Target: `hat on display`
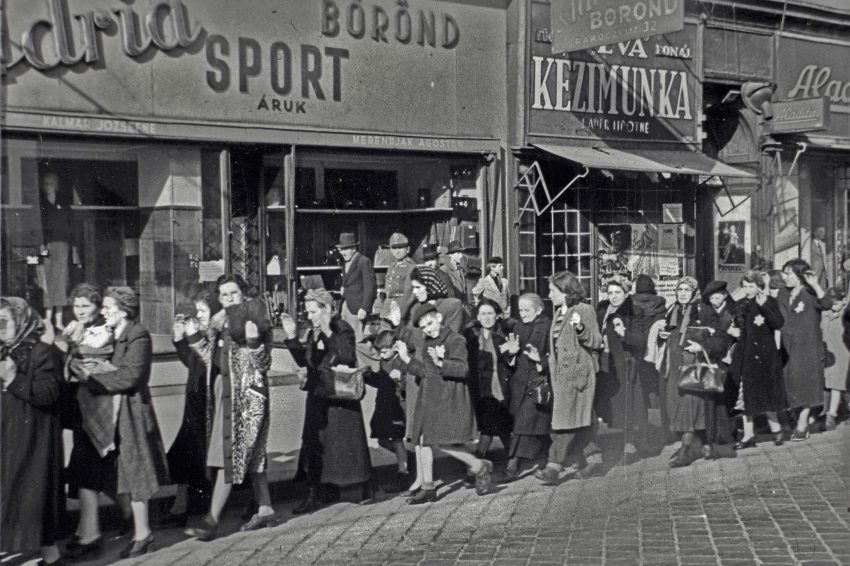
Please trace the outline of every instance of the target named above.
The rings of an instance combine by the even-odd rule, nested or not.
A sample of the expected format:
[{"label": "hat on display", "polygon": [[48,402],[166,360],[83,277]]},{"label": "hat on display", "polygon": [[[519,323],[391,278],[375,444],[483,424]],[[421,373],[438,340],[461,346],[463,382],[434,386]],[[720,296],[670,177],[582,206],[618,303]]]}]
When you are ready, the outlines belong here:
[{"label": "hat on display", "polygon": [[728,285],[726,281],[718,280],[714,280],[709,283],[705,288],[702,294],[703,298],[707,301],[714,293],[727,293],[727,287]]},{"label": "hat on display", "polygon": [[389,244],[390,248],[401,248],[409,246],[409,242],[406,236],[403,234],[396,232],[391,235],[389,239]]},{"label": "hat on display", "polygon": [[452,253],[463,252],[468,249],[462,245],[460,241],[456,240],[449,241],[447,253],[452,254]]},{"label": "hat on display", "polygon": [[422,255],[423,261],[427,261],[438,258],[440,254],[439,247],[437,244],[433,243],[429,243],[422,246]]},{"label": "hat on display", "polygon": [[341,233],[339,237],[339,241],[335,246],[340,249],[355,247],[358,243],[356,237],[354,233]]},{"label": "hat on display", "polygon": [[412,321],[415,326],[419,326],[419,321],[426,315],[430,313],[435,313],[439,314],[439,312],[434,304],[427,302],[418,305],[414,312],[412,317]]}]

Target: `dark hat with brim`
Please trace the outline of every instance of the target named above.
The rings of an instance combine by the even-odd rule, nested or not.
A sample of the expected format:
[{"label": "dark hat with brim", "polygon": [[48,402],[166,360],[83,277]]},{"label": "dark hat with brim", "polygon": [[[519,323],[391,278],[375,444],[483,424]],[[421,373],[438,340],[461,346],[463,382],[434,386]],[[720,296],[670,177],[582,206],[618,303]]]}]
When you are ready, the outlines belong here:
[{"label": "dark hat with brim", "polygon": [[439,248],[437,244],[425,244],[422,249],[422,255],[423,261],[427,261],[438,258],[440,254]]},{"label": "dark hat with brim", "polygon": [[430,313],[439,313],[436,306],[431,303],[426,302],[421,304],[417,306],[413,313],[412,321],[415,326],[419,326],[419,321],[426,315]]},{"label": "dark hat with brim", "polygon": [[461,242],[457,240],[454,240],[450,242],[449,241],[447,253],[452,254],[450,253],[463,252],[469,248],[464,247]]},{"label": "dark hat with brim", "polygon": [[726,293],[728,285],[726,281],[718,280],[714,280],[709,283],[705,288],[702,294],[703,298],[707,301],[714,293]]},{"label": "dark hat with brim", "polygon": [[340,233],[339,240],[335,246],[341,249],[355,247],[358,243],[355,234],[351,233]]}]

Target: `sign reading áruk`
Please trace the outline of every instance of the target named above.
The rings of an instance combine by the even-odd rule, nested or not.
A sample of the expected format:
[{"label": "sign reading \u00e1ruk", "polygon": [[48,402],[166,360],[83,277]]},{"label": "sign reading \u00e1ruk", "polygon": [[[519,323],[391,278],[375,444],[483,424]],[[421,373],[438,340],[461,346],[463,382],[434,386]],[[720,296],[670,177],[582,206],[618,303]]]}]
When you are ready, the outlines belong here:
[{"label": "sign reading \u00e1ruk", "polygon": [[573,52],[624,41],[683,30],[684,24],[684,0],[551,0],[551,36],[553,53]]}]

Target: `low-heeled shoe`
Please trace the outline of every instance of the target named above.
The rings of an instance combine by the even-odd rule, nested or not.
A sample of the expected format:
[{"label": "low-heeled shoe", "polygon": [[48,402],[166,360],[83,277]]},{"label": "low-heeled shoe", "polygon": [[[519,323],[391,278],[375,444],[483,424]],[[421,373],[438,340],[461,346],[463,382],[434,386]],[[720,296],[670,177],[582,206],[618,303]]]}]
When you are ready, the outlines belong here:
[{"label": "low-heeled shoe", "polygon": [[421,489],[412,497],[408,500],[408,504],[413,505],[417,505],[436,502],[438,500],[437,495],[436,489]]},{"label": "low-heeled shoe", "polygon": [[256,530],[270,526],[274,524],[276,520],[276,513],[270,513],[272,514],[264,515],[254,514],[249,520],[240,527],[241,532]]},{"label": "low-heeled shoe", "polygon": [[103,538],[102,536],[89,543],[84,544],[76,540],[70,542],[66,546],[64,554],[65,558],[72,560],[87,559],[93,559],[102,556],[103,552]]},{"label": "low-heeled shoe", "polygon": [[127,546],[120,552],[119,556],[122,558],[130,558],[140,556],[147,553],[150,549],[154,541],[153,533],[151,533],[144,539],[140,541],[131,540]]},{"label": "low-heeled shoe", "polygon": [[755,437],[745,440],[741,440],[736,443],[734,447],[735,450],[742,450],[756,447],[757,443]]}]

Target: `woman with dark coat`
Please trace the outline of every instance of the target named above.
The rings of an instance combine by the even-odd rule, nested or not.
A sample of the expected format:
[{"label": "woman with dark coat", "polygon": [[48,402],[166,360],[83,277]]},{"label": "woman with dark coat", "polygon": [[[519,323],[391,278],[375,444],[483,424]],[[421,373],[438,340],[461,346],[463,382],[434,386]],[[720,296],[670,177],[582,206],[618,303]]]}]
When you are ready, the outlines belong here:
[{"label": "woman with dark coat", "polygon": [[15,297],[0,298],[0,365],[2,433],[0,442],[0,553],[19,553],[41,548],[43,558],[38,564],[63,563],[55,542],[61,535],[61,518],[64,511],[64,487],[62,479],[63,448],[57,406],[62,384],[61,362],[58,350],[41,340],[45,327],[42,321],[23,299]]},{"label": "woman with dark coat", "polygon": [[322,483],[340,486],[363,484],[363,500],[371,499],[371,463],[360,401],[333,399],[334,383],[333,368],[337,366],[354,367],[356,362],[355,335],[352,327],[333,312],[333,299],[329,292],[322,290],[309,290],[305,297],[305,309],[312,326],[303,351],[294,343],[294,336],[289,336],[290,351],[294,352],[301,369],[302,388],[307,394],[301,449],[298,465],[298,478],[306,477],[308,488],[307,496],[292,512],[298,514],[312,512],[319,507],[319,489]]},{"label": "woman with dark coat", "polygon": [[686,276],[677,281],[676,294],[676,301],[668,310],[666,321],[666,330],[658,335],[666,341],[666,354],[663,368],[666,379],[666,400],[670,431],[681,436],[681,445],[670,464],[673,467],[681,467],[689,465],[701,456],[701,449],[694,434],[705,431],[705,400],[700,394],[680,389],[678,385],[682,376],[681,367],[701,361],[701,344],[687,337],[688,327],[700,325],[697,281],[692,277]]},{"label": "woman with dark coat", "polygon": [[708,284],[702,294],[702,303],[699,310],[699,323],[710,331],[700,345],[711,363],[717,365],[725,388],[723,393],[704,393],[705,404],[706,434],[707,448],[705,452],[705,459],[712,459],[736,456],[732,448],[733,438],[734,422],[730,415],[726,400],[730,386],[727,382],[729,367],[726,361],[733,340],[728,331],[733,323],[733,302],[727,291],[726,281],[715,280]]},{"label": "woman with dark coat", "polygon": [[162,486],[169,484],[165,454],[148,387],[152,361],[152,349],[150,333],[137,321],[139,302],[134,291],[128,287],[108,287],[105,293],[102,312],[108,326],[113,329],[116,342],[110,363],[94,368],[78,360],[71,361],[70,369],[86,389],[93,395],[112,395],[118,411],[102,415],[100,426],[109,431],[117,446],[117,455],[115,459],[117,494],[129,494],[134,520],[134,537],[120,553],[121,558],[135,557],[148,552],[154,540],[148,521],[148,501]]},{"label": "woman with dark coat", "polygon": [[647,422],[647,395],[638,376],[638,363],[646,348],[646,332],[628,294],[630,283],[621,277],[613,277],[606,285],[608,299],[599,303],[597,310],[597,317],[603,338],[604,350],[600,357],[600,374],[596,385],[601,391],[597,396],[598,412],[610,427],[624,429],[624,460],[627,464],[639,458],[637,444],[641,443]]},{"label": "woman with dark coat", "polygon": [[471,393],[475,404],[475,413],[480,435],[477,447],[477,455],[482,458],[486,457],[487,452],[494,436],[500,438],[505,449],[509,446],[513,421],[513,417],[508,408],[510,396],[509,384],[510,368],[504,355],[506,338],[501,328],[497,323],[502,310],[493,299],[482,298],[475,308],[474,315],[477,322],[465,331],[469,360],[469,380]]},{"label": "woman with dark coat", "polygon": [[809,264],[800,258],[788,261],[782,268],[786,287],[780,290],[777,298],[785,323],[781,337],[787,361],[784,371],[784,382],[787,408],[799,411],[795,430],[791,437],[792,442],[807,440],[811,408],[822,404],[825,385],[824,348],[821,326],[821,313],[832,308],[832,299],[825,294]]},{"label": "woman with dark coat", "polygon": [[775,437],[774,443],[780,446],[783,442],[781,427],[775,413],[784,408],[784,398],[781,355],[773,332],[783,328],[784,320],[777,300],[767,294],[764,281],[758,272],[749,271],[741,278],[741,288],[745,296],[734,305],[733,323],[728,332],[736,341],[733,352],[730,370],[730,380],[733,393],[737,392],[734,408],[744,413],[744,435],[735,446],[738,451],[756,446],[753,420],[755,416],[766,414],[770,428]]},{"label": "woman with dark coat", "polygon": [[507,347],[513,369],[510,379],[510,412],[515,422],[508,449],[508,461],[505,480],[517,478],[522,460],[533,460],[540,457],[547,444],[552,420],[551,404],[539,405],[535,389],[549,386],[549,341],[551,320],[543,314],[543,301],[538,295],[529,293],[521,296],[518,303],[520,319],[514,323]]},{"label": "woman with dark coat", "polygon": [[211,300],[206,291],[202,290],[192,297],[192,304],[178,314],[173,326],[173,340],[178,358],[189,369],[185,389],[184,409],[180,429],[167,454],[169,468],[172,480],[177,486],[177,493],[173,504],[162,525],[185,526],[188,514],[189,490],[197,501],[209,497],[210,488],[206,466],[207,420],[207,377],[213,345],[209,338],[211,315]]}]

